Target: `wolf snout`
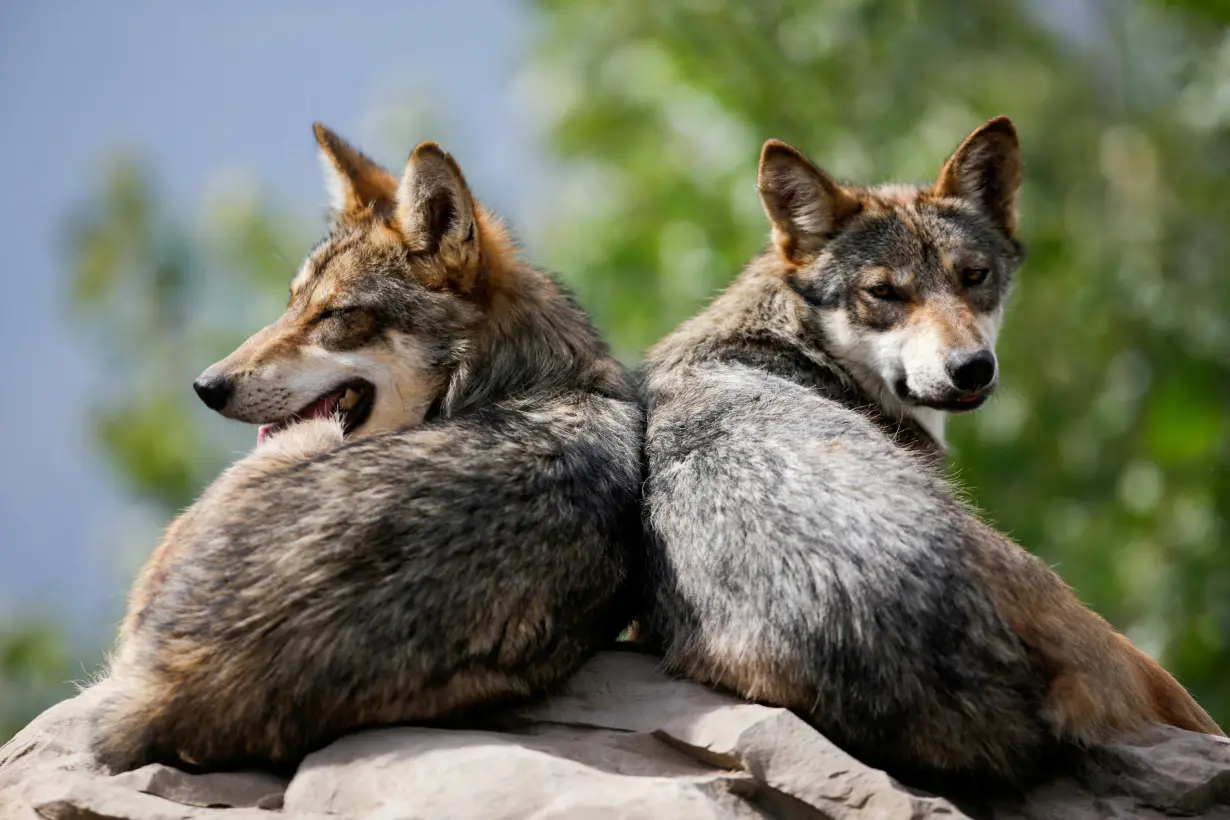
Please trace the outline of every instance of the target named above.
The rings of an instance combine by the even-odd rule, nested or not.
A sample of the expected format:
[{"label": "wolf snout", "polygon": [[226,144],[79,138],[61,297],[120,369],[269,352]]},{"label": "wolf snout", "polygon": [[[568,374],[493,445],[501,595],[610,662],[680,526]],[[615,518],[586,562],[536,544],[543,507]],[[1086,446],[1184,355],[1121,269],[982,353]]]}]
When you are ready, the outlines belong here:
[{"label": "wolf snout", "polygon": [[207,371],[194,381],[193,388],[204,404],[212,410],[220,412],[227,404],[234,392],[234,386],[231,380],[225,376],[211,375]]},{"label": "wolf snout", "polygon": [[992,351],[983,349],[970,354],[958,354],[950,357],[947,366],[948,374],[956,388],[964,392],[976,392],[989,386],[994,382],[996,375],[996,360]]}]

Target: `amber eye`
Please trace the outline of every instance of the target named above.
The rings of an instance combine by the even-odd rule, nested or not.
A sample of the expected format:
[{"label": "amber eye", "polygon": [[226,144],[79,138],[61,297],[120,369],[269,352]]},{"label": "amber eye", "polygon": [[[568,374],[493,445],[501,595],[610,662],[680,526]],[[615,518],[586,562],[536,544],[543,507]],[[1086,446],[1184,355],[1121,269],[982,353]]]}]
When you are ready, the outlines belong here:
[{"label": "amber eye", "polygon": [[969,287],[980,285],[986,281],[989,275],[989,270],[986,268],[967,268],[961,271],[961,276],[964,286]]},{"label": "amber eye", "polygon": [[897,293],[891,285],[885,284],[880,284],[868,288],[867,291],[870,295],[878,299],[887,300],[898,299]]}]

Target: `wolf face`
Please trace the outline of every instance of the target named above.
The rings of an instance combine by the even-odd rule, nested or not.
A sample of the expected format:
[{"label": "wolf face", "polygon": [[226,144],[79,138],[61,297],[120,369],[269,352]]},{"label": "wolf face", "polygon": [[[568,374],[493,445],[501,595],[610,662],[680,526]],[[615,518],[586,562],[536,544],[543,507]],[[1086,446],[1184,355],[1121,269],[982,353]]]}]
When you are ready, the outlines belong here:
[{"label": "wolf face", "polygon": [[997,385],[997,367],[994,348],[1013,274],[1025,253],[1013,236],[1016,224],[1014,201],[1021,175],[1019,144],[1011,121],[1002,117],[990,121],[967,138],[943,166],[935,184],[928,187],[890,185],[866,188],[839,185],[797,150],[777,140],[766,143],[761,156],[758,185],[778,253],[789,266],[788,283],[807,305],[806,322],[823,349],[851,374],[867,392],[896,414],[910,413],[926,424],[939,411],[964,412],[981,406]]},{"label": "wolf face", "polygon": [[465,351],[468,338],[482,320],[482,304],[501,262],[506,241],[502,226],[476,204],[455,161],[434,143],[421,143],[413,152],[400,181],[318,123],[315,131],[331,197],[332,230],[309,255],[291,283],[289,305],[280,319],[255,334],[233,353],[204,371],[193,386],[206,405],[229,418],[260,425],[259,442],[296,420],[339,415],[348,438],[408,427],[421,422]]}]

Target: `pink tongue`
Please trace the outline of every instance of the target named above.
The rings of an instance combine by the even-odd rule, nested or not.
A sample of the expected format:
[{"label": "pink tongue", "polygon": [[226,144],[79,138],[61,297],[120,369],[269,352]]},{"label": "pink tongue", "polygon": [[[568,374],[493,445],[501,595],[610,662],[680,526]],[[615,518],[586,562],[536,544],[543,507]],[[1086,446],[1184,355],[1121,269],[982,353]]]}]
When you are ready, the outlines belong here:
[{"label": "pink tongue", "polygon": [[[324,397],[311,405],[294,418],[300,420],[307,420],[330,417],[343,392],[339,391]],[[258,429],[257,444],[262,443],[265,439],[284,428],[289,422],[277,422],[269,424],[261,425]]]}]

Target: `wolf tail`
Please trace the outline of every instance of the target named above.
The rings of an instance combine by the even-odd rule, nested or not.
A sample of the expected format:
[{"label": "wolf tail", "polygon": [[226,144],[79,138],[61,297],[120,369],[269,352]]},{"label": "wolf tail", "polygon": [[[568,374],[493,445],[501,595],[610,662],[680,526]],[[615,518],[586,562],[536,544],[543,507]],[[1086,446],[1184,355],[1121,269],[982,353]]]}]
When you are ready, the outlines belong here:
[{"label": "wolf tail", "polygon": [[1224,731],[1177,680],[1160,665],[1146,654],[1137,650],[1135,658],[1138,672],[1144,681],[1150,696],[1158,722],[1190,731],[1225,737]]},{"label": "wolf tail", "polygon": [[151,688],[152,684],[131,673],[114,673],[97,685],[106,689],[92,715],[89,746],[96,760],[113,773],[129,771],[154,762],[177,763],[174,751],[166,748],[164,738],[169,736],[165,725],[172,712],[170,698],[158,696]]},{"label": "wolf tail", "polygon": [[1169,725],[1193,732],[1223,736],[1223,731],[1179,682],[1155,661],[1136,647],[1124,636],[1113,631],[1099,616],[1090,613],[1084,619],[1106,633],[1102,641],[1086,641],[1081,645],[1093,656],[1076,663],[1067,661],[1068,670],[1053,681],[1049,697],[1054,727],[1058,734],[1081,743],[1107,741],[1138,733],[1150,725]]}]

